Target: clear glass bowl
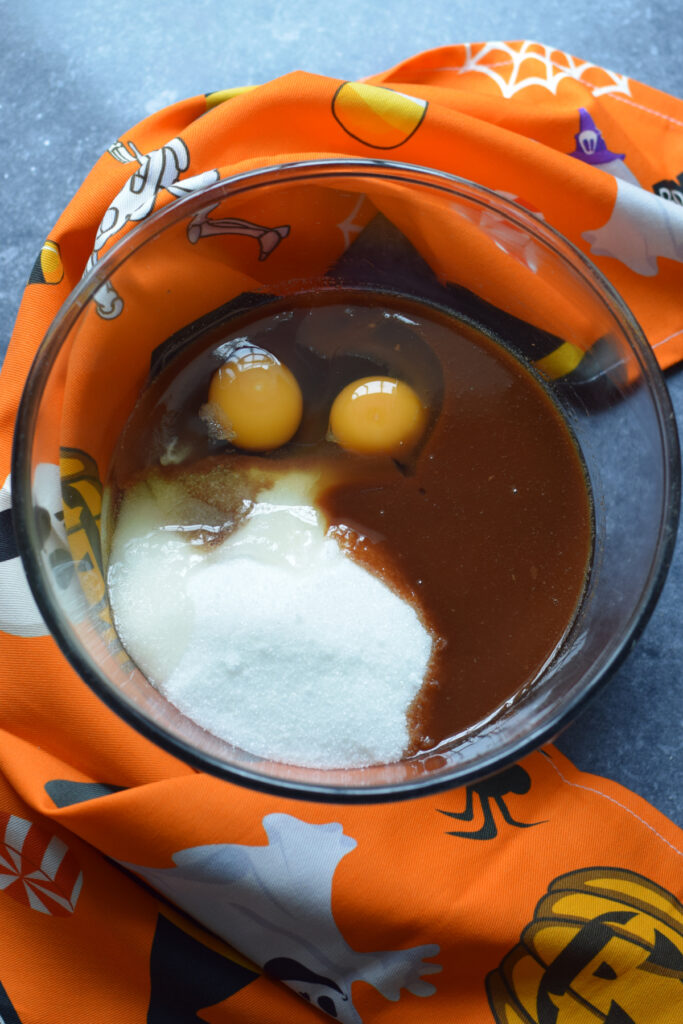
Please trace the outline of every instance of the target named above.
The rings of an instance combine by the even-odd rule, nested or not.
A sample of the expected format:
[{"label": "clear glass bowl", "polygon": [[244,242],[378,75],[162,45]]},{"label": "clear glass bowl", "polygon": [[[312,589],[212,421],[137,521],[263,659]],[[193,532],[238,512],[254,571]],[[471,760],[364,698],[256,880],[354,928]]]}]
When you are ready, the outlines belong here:
[{"label": "clear glass bowl", "polygon": [[[12,473],[18,542],[34,597],[54,637],[76,671],[104,702],[147,737],[196,767],[232,781],[282,795],[341,802],[399,799],[466,783],[498,771],[553,736],[568,723],[624,657],[650,615],[669,567],[676,533],[680,494],[679,450],[673,412],[663,378],[639,326],[618,295],[590,261],[535,214],[489,190],[441,172],[385,161],[356,159],[299,163],[264,169],[221,181],[169,204],[128,231],[71,293],[41,344],[28,379],[17,422]],[[312,770],[259,759],[210,735],[179,712],[138,671],[126,666],[109,618],[99,537],[101,490],[115,442],[153,366],[165,365],[192,337],[249,305],[335,283],[339,277],[347,285],[402,293],[442,304],[445,284],[458,311],[498,335],[541,373],[577,438],[590,479],[595,507],[595,555],[587,592],[572,628],[539,679],[519,698],[476,729],[433,752],[391,764],[351,770]],[[64,523],[68,525],[69,548],[47,527],[44,464],[60,465]],[[380,215],[371,248],[349,263],[340,254],[376,213]]]}]

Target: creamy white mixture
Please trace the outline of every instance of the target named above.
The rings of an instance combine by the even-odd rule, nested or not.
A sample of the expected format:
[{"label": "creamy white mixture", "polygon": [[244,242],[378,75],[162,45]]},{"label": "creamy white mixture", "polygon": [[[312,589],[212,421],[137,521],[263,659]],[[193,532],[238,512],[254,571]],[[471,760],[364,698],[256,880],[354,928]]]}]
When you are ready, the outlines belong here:
[{"label": "creamy white mixture", "polygon": [[242,525],[222,542],[211,547],[192,543],[192,532],[169,523],[150,488],[141,483],[126,493],[112,539],[108,575],[109,596],[120,640],[140,669],[176,707],[208,731],[257,756],[293,764],[323,768],[356,767],[400,760],[409,741],[407,711],[423,682],[432,651],[432,638],[413,607],[344,553],[311,500],[311,482],[302,475],[286,478],[258,496]]}]

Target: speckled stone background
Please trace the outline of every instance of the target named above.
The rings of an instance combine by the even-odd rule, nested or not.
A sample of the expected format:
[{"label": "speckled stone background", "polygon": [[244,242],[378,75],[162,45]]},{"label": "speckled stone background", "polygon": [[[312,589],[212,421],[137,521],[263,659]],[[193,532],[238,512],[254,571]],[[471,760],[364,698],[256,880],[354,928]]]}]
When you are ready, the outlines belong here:
[{"label": "speckled stone background", "polygon": [[[0,0],[0,159],[0,358],[4,354],[25,282],[43,239],[95,160],[116,137],[146,115],[179,98],[237,85],[256,84],[298,68],[350,80],[384,69],[422,49],[461,42],[527,38],[546,43],[683,97],[682,24],[678,2],[623,0],[553,2],[523,0],[316,0],[79,0]],[[683,820],[682,756],[683,696],[683,551],[680,544],[658,607],[637,646],[614,677],[557,743],[580,767],[624,783],[679,823]],[[683,421],[683,372],[675,371],[667,377],[680,425]]]}]

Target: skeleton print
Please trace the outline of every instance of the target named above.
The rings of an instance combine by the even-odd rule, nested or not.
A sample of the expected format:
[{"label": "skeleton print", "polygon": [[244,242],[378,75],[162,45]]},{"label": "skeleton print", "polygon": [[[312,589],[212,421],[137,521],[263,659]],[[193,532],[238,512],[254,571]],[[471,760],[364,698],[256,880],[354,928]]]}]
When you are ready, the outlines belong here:
[{"label": "skeleton print", "polygon": [[[95,267],[106,244],[123,231],[127,224],[144,220],[155,208],[159,194],[164,190],[175,198],[182,198],[219,181],[219,170],[213,169],[182,179],[180,175],[190,167],[190,155],[186,144],[179,136],[157,149],[143,154],[131,140],[127,145],[118,141],[107,150],[115,160],[125,164],[134,163],[139,165],[111,202],[97,229],[93,250],[86,265],[84,277]],[[188,226],[188,239],[193,244],[207,235],[240,234],[256,238],[259,243],[259,260],[265,259],[289,232],[289,225],[271,228],[235,218],[209,220],[208,214],[217,204],[195,216]],[[105,281],[93,295],[98,314],[105,319],[117,318],[123,310],[124,301],[109,281]]]}]

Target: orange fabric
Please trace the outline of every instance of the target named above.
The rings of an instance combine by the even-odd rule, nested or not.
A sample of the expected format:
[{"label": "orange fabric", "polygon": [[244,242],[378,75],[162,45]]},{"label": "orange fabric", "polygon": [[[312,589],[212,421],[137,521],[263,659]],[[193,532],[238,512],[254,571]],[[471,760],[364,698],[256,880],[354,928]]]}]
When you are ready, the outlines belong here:
[{"label": "orange fabric", "polygon": [[[33,620],[12,627],[2,596],[21,584],[15,557],[0,564],[16,575],[0,578],[0,864],[0,1017],[6,1024],[121,1020],[171,1024],[315,1020],[315,1006],[342,1021],[580,1024],[592,1021],[668,1024],[683,1017],[683,919],[680,832],[656,810],[617,784],[580,773],[550,746],[484,783],[406,804],[350,807],[299,803],[242,790],[196,772],[142,738],[97,700]],[[679,296],[683,275],[683,102],[539,44],[509,43],[450,47],[426,53],[364,83],[345,83],[298,72],[262,86],[194,97],[145,119],[103,155],[49,236],[34,267],[2,373],[0,401],[0,480],[8,477],[13,422],[28,366],[46,328],[84,271],[152,209],[172,201],[198,173],[222,177],[257,166],[322,156],[382,156],[444,169],[519,198],[591,256],[629,303],[664,367],[683,356],[683,319]],[[143,209],[98,227],[133,174],[152,171],[162,152],[177,168]],[[136,360],[135,342],[121,330],[117,359]],[[278,246],[277,227],[268,225],[259,245]],[[0,514],[11,506],[8,482],[0,495]],[[267,280],[267,259],[259,266],[260,284]]]}]

